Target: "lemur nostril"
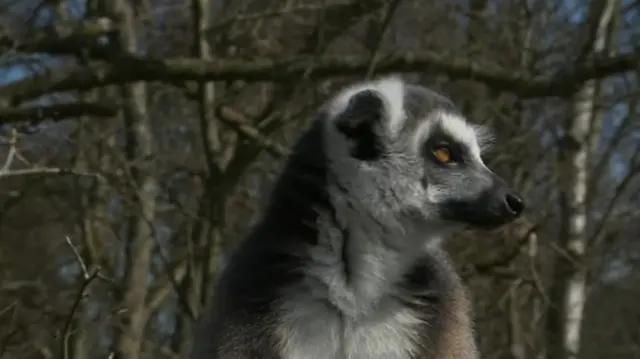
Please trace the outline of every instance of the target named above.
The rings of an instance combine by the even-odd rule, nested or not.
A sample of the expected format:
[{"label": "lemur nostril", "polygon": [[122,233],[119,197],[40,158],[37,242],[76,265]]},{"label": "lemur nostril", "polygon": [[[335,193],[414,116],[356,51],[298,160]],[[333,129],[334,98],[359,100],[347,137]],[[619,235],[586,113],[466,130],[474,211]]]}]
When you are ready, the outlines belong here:
[{"label": "lemur nostril", "polygon": [[513,215],[517,215],[521,214],[524,208],[524,204],[522,199],[519,196],[512,193],[508,193],[505,198],[505,203],[507,208]]}]

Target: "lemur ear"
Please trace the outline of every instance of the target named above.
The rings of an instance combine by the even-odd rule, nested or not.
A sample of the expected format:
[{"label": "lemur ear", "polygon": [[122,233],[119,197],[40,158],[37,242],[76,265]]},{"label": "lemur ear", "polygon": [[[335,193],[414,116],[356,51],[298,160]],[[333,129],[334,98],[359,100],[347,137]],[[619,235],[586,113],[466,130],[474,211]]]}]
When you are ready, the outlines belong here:
[{"label": "lemur ear", "polygon": [[363,90],[351,96],[345,108],[334,121],[337,130],[349,139],[352,144],[351,154],[353,157],[363,161],[369,161],[374,160],[380,157],[383,151],[383,142],[381,137],[383,128],[383,121],[385,121],[385,107],[384,102],[381,96],[377,91],[371,90]]}]

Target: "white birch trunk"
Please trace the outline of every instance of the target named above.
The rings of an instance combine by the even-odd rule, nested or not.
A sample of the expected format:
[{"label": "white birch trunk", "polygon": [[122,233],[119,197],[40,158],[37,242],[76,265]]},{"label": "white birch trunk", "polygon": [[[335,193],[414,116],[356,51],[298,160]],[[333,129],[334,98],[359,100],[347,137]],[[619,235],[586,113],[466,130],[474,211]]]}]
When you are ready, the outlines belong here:
[{"label": "white birch trunk", "polygon": [[[581,329],[586,299],[586,265],[584,256],[588,237],[586,232],[587,214],[588,161],[591,148],[589,139],[592,122],[596,114],[595,107],[598,85],[595,79],[584,83],[574,96],[572,114],[565,128],[565,136],[560,154],[561,187],[562,222],[560,235],[561,253],[553,274],[553,283],[550,295],[552,299],[552,307],[549,312],[548,323],[548,359],[562,359],[577,358],[580,348]],[[600,8],[600,15],[593,17],[595,30],[593,38],[592,55],[597,55],[606,50],[608,35],[617,0],[595,0],[591,5]]]}]

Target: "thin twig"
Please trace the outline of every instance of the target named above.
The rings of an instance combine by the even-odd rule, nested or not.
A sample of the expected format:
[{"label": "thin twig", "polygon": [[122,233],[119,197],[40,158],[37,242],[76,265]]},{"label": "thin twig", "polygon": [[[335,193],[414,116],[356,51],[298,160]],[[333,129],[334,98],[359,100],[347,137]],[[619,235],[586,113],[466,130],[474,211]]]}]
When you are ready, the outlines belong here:
[{"label": "thin twig", "polygon": [[77,261],[82,270],[84,279],[87,280],[90,276],[88,269],[80,254],[76,248],[71,241],[71,240],[69,236],[65,236],[66,243],[68,244],[73,253],[76,258]]},{"label": "thin twig", "polygon": [[69,174],[78,176],[99,177],[97,178],[103,177],[97,173],[79,172],[75,170],[68,168],[44,167],[36,167],[34,168],[30,168],[20,169],[5,171],[0,171],[0,178],[5,177],[17,176],[34,175],[42,175],[46,174],[51,175],[62,175]]},{"label": "thin twig", "polygon": [[371,50],[371,57],[368,66],[365,78],[372,78],[375,68],[375,67],[384,38],[388,29],[389,28],[394,15],[402,0],[395,0],[389,4],[384,18],[382,22],[378,37],[373,45],[373,47]]},{"label": "thin twig", "polygon": [[75,299],[70,312],[66,319],[62,337],[61,350],[61,358],[66,359],[70,358],[69,353],[68,342],[71,335],[71,327],[74,315],[78,308],[82,299],[85,297],[85,292],[89,285],[94,279],[98,277],[99,273],[99,269],[96,269],[83,281],[81,286]]},{"label": "thin twig", "polygon": [[12,131],[11,138],[9,144],[10,145],[9,152],[6,159],[4,164],[1,170],[0,169],[0,174],[5,173],[8,171],[11,166],[12,163],[17,151],[16,146],[17,148],[17,139],[18,133],[16,129],[12,127],[11,133]]}]

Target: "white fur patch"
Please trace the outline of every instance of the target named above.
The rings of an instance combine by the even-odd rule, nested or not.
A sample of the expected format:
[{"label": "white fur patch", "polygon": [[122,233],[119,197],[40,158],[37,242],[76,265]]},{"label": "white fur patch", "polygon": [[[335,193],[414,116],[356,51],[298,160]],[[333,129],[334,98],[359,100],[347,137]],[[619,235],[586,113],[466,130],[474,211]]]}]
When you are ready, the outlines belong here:
[{"label": "white fur patch", "polygon": [[480,151],[475,130],[465,119],[455,115],[445,113],[441,113],[439,122],[442,129],[457,142],[467,147],[472,155],[478,159],[480,158]]},{"label": "white fur patch", "polygon": [[401,308],[387,317],[374,320],[359,322],[339,317],[337,312],[322,301],[314,298],[309,294],[301,294],[286,304],[286,314],[282,319],[278,331],[282,358],[287,359],[410,359],[416,350],[416,327],[423,321],[409,309]]},{"label": "white fur patch", "polygon": [[437,186],[432,185],[428,185],[426,189],[426,193],[427,199],[430,203],[439,203],[443,200],[449,197],[449,192],[440,188]]},{"label": "white fur patch", "polygon": [[431,115],[416,131],[416,149],[421,141],[428,137],[434,126],[439,125],[441,129],[457,142],[468,148],[471,155],[477,160],[482,162],[480,155],[482,150],[479,142],[480,136],[489,136],[489,132],[480,132],[484,127],[466,122],[465,118],[458,116],[460,115],[444,112],[439,112]]},{"label": "white fur patch", "polygon": [[404,110],[404,88],[405,82],[398,76],[391,76],[383,77],[373,81],[360,83],[347,87],[337,94],[328,104],[328,114],[330,119],[336,118],[340,113],[344,111],[351,97],[365,90],[371,90],[380,94],[384,102],[388,117],[388,123],[390,134],[396,134],[402,127],[406,118]]},{"label": "white fur patch", "polygon": [[491,128],[487,126],[478,124],[472,124],[471,126],[473,127],[481,153],[486,151],[490,149],[493,144],[495,140],[495,136]]}]

